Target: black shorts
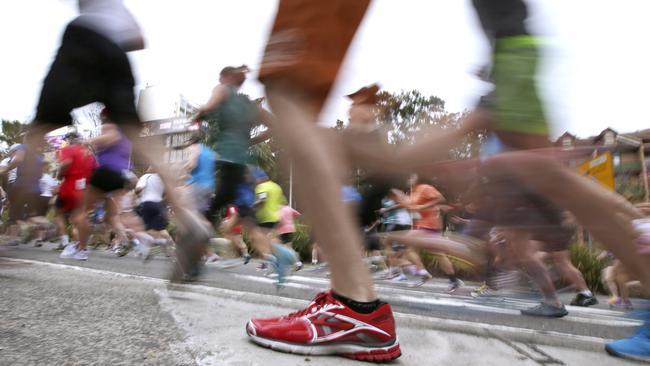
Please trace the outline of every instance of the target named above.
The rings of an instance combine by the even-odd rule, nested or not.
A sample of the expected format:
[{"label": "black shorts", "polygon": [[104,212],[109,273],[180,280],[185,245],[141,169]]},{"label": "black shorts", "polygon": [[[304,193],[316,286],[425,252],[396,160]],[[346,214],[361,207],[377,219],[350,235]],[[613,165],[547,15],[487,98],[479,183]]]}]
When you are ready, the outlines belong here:
[{"label": "black shorts", "polygon": [[92,174],[90,180],[90,185],[106,193],[111,192],[118,190],[124,189],[126,185],[126,180],[122,173],[123,172],[118,172],[106,167],[98,167]]},{"label": "black shorts", "polygon": [[246,204],[237,202],[239,200],[238,193],[239,186],[246,183],[247,165],[221,161],[217,163],[217,188],[211,202],[210,208],[206,215],[211,221],[216,220],[217,216],[221,210],[232,204],[236,204],[238,215],[242,218],[253,218],[254,212],[250,206]]},{"label": "black shorts", "polygon": [[155,230],[159,231],[167,229],[168,224],[168,220],[167,216],[166,207],[163,202],[152,202],[142,202],[137,208],[136,212],[142,219],[144,223],[146,230]]},{"label": "black shorts", "polygon": [[292,243],[295,235],[295,233],[284,233],[279,235],[282,242],[283,243],[285,244]]},{"label": "black shorts", "polygon": [[135,84],[130,64],[126,54],[119,46],[103,36],[84,27],[69,24],[64,33],[60,47],[47,75],[44,80],[37,108],[35,122],[62,127],[71,123],[70,110],[95,102],[102,102],[108,109],[109,118],[116,124],[139,123],[135,105],[134,88]]},{"label": "black shorts", "polygon": [[257,224],[259,227],[267,229],[272,230],[276,228],[278,224],[278,222],[268,222],[260,223],[258,222]]}]

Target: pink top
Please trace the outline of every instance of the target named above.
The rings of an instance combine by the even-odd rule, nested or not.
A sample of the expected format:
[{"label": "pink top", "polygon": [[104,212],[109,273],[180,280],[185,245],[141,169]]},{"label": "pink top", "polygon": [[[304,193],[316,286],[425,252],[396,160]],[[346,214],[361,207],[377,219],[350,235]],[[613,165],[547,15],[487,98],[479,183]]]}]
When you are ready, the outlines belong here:
[{"label": "pink top", "polygon": [[300,216],[300,213],[289,206],[284,205],[279,211],[280,218],[279,223],[276,229],[277,233],[280,234],[292,233],[296,231],[294,222],[294,218]]}]

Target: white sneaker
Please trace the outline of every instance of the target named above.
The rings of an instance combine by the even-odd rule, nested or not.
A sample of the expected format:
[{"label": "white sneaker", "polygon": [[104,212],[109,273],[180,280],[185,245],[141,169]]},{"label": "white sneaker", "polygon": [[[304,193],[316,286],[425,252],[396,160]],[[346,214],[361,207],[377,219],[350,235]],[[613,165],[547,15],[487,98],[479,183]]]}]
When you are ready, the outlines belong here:
[{"label": "white sneaker", "polygon": [[63,250],[60,255],[60,258],[70,258],[74,256],[77,252],[77,244],[75,243],[68,243]]},{"label": "white sneaker", "polygon": [[87,260],[88,258],[87,250],[83,249],[85,250],[79,250],[71,257],[76,260],[83,261]]},{"label": "white sneaker", "polygon": [[215,254],[210,254],[205,260],[206,264],[214,263],[220,260],[221,258],[221,257]]}]

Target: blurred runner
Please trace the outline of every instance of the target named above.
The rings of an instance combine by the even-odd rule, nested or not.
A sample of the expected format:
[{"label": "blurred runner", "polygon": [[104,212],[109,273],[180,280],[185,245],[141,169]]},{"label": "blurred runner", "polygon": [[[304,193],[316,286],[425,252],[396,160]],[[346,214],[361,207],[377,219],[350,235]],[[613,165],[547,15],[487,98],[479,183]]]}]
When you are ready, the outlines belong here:
[{"label": "blurred runner", "polygon": [[289,268],[298,261],[297,254],[290,248],[279,243],[276,230],[281,220],[280,210],[286,202],[282,189],[278,184],[269,179],[268,175],[262,169],[256,169],[254,173],[257,184],[255,188],[256,201],[253,205],[255,212],[257,228],[254,228],[252,233],[254,246],[264,257],[269,258],[271,262],[274,266],[278,276],[278,282],[281,286],[289,272]]},{"label": "blurred runner", "polygon": [[70,221],[73,228],[80,232],[86,231],[87,213],[84,207],[85,194],[92,174],[96,166],[96,161],[94,156],[82,142],[79,135],[75,132],[70,132],[63,138],[69,144],[60,150],[58,155],[59,171],[58,175],[62,180],[55,205],[57,209],[56,221],[61,235],[61,245],[65,247],[60,257],[72,257],[79,260],[87,259],[87,253],[80,251],[76,243],[70,246],[70,239],[67,233],[66,216]]},{"label": "blurred runner", "polygon": [[[37,108],[35,119],[29,127],[27,138],[30,154],[35,154],[45,144],[44,137],[47,132],[71,123],[70,110],[95,102],[101,102],[106,106],[109,119],[132,141],[136,141],[133,153],[141,161],[154,167],[159,172],[169,194],[168,200],[175,210],[179,228],[183,238],[180,242],[183,248],[192,248],[194,242],[206,240],[209,236],[209,229],[196,214],[186,209],[174,190],[176,181],[162,161],[164,147],[159,143],[153,143],[140,139],[141,124],[135,108],[134,79],[126,52],[144,49],[144,42],[141,30],[134,18],[121,0],[78,0],[79,15],[68,24],[62,38],[61,45],[44,81]],[[85,245],[85,234],[83,234],[80,243],[82,249]]]},{"label": "blurred runner", "polygon": [[[293,243],[297,229],[295,223],[295,218],[299,217],[300,213],[291,207],[285,204],[280,208],[279,213],[280,219],[278,225],[276,229],[277,233],[280,237],[281,242],[288,247],[295,250],[293,246]],[[296,270],[300,270],[303,266],[303,264],[300,260],[295,263]]]}]

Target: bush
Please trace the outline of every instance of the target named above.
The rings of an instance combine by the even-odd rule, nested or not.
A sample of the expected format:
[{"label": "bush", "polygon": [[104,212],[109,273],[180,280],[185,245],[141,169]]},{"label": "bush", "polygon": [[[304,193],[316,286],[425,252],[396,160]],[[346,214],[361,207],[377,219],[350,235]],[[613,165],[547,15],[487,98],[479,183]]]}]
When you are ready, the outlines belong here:
[{"label": "bush", "polygon": [[296,223],[296,230],[297,230],[294,234],[293,242],[292,244],[294,249],[300,256],[301,260],[306,261],[311,261],[311,257],[312,241],[310,235],[310,228],[304,224]]},{"label": "bush", "polygon": [[571,260],[575,267],[582,273],[587,285],[593,292],[606,294],[607,293],[601,281],[601,275],[602,271],[608,264],[607,259],[599,259],[597,250],[590,249],[585,245],[577,244],[577,243],[570,246],[570,254]]}]

